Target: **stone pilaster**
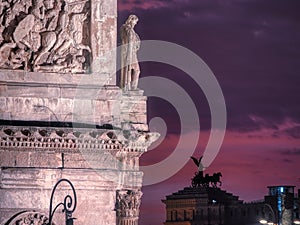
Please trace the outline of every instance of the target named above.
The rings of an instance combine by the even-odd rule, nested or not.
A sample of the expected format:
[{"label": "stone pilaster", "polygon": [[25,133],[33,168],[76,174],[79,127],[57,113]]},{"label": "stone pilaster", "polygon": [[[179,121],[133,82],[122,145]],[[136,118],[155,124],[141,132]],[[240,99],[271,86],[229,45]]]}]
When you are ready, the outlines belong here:
[{"label": "stone pilaster", "polygon": [[123,91],[122,93],[121,108],[120,106],[121,114],[121,119],[123,126],[127,126],[127,130],[129,126],[131,130],[135,130],[148,131],[147,118],[147,97],[143,95],[143,90],[135,90],[131,91]]},{"label": "stone pilaster", "polygon": [[111,85],[116,83],[116,50],[117,36],[111,34],[116,34],[117,30],[117,0],[91,0],[91,17],[94,18],[91,22],[91,42],[93,51],[92,55],[93,59],[93,62],[91,66],[92,73],[96,76],[106,76],[109,81],[105,82]]},{"label": "stone pilaster", "polygon": [[118,191],[117,192],[116,208],[117,216],[117,225],[138,225],[139,209],[141,203],[141,199],[142,193],[140,190],[120,190]]}]

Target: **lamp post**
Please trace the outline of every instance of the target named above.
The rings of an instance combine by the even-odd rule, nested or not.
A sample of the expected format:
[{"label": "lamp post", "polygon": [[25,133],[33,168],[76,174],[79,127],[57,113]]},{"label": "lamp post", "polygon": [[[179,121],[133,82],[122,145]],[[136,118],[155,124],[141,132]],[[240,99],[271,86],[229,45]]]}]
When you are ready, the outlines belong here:
[{"label": "lamp post", "polygon": [[[52,191],[50,200],[49,217],[49,224],[47,225],[52,225],[52,219],[54,214],[58,207],[63,206],[63,208],[62,212],[66,213],[65,214],[65,217],[66,225],[72,225],[74,224],[73,220],[76,218],[72,218],[72,214],[75,210],[76,209],[77,201],[75,189],[72,183],[67,179],[60,179],[55,185]],[[70,195],[66,195],[63,202],[58,203],[54,208],[52,211],[52,209],[53,199],[55,191],[58,185],[63,182],[65,182],[69,184],[72,189],[74,198],[74,203],[73,205],[73,200],[71,196]]]}]

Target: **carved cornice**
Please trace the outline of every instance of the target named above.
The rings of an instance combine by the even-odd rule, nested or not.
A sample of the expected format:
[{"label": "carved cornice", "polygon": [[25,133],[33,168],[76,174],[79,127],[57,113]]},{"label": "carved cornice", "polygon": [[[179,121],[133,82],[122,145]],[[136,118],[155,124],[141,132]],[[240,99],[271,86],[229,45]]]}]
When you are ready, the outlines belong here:
[{"label": "carved cornice", "polygon": [[72,128],[37,127],[6,126],[0,126],[0,147],[3,149],[17,149],[25,151],[27,150],[42,151],[48,150],[53,151],[58,151],[70,150],[79,151],[84,149],[84,151],[103,150],[108,150],[113,153],[121,155],[127,152],[141,154],[146,151],[148,147],[158,135],[147,132],[140,132],[133,130],[112,130],[100,129]]}]

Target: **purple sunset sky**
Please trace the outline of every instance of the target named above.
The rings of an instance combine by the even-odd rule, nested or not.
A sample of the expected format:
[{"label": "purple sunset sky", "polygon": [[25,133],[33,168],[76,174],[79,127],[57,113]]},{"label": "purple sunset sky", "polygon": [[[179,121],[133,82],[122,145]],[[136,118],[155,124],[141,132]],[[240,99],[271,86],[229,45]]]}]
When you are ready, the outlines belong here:
[{"label": "purple sunset sky", "polygon": [[[222,172],[223,188],[247,201],[262,199],[267,192],[267,185],[296,185],[299,189],[300,128],[300,1],[296,0],[285,1],[281,0],[152,0],[118,0],[118,28],[124,22],[129,14],[134,13],[140,18],[135,30],[142,40],[161,40],[175,43],[189,49],[201,57],[214,73],[224,94],[227,110],[227,129],[222,147],[214,162],[208,167],[205,173]],[[206,146],[210,129],[210,113],[208,104],[204,94],[194,81],[182,71],[173,67],[156,63],[141,63],[141,78],[155,74],[172,80],[182,87],[191,97],[197,109],[201,125],[201,131],[190,128],[190,132],[199,133],[200,139],[194,155],[198,157],[202,154]],[[164,204],[160,201],[168,195],[189,185],[196,168],[190,160],[181,170],[172,177],[160,183],[143,187],[143,195],[140,224],[145,225],[162,224],[165,219]],[[180,123],[176,109],[169,103],[162,99],[152,97],[148,99],[148,118],[161,117],[167,125],[169,131],[161,144],[141,157],[141,165],[149,165],[163,160],[170,155],[178,142]]]}]

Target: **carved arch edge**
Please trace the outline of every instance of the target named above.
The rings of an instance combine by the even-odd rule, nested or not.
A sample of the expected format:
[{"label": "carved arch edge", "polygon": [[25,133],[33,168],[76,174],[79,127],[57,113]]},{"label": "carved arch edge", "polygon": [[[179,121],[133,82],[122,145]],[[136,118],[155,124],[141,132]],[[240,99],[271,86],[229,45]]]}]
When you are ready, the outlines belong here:
[{"label": "carved arch edge", "polygon": [[[23,222],[22,224],[26,225],[35,224],[34,222],[38,222],[37,224],[46,225],[48,225],[49,221],[48,217],[45,213],[33,210],[28,210],[30,211],[22,211],[17,213],[7,220],[3,225],[14,225],[21,224],[21,222]],[[54,225],[56,224],[52,222],[52,225]]]}]

